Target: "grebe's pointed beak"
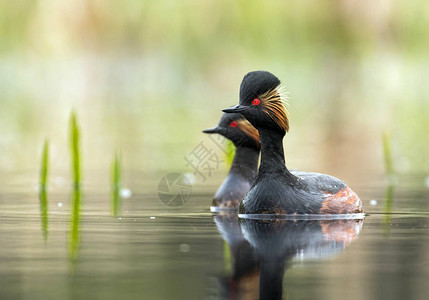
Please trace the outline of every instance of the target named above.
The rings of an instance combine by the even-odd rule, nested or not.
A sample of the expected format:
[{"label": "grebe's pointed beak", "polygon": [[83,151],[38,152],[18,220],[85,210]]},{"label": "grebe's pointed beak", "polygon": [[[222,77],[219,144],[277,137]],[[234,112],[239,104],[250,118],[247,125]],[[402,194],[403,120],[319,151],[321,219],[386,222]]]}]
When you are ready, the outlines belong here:
[{"label": "grebe's pointed beak", "polygon": [[220,128],[218,127],[214,127],[212,128],[206,129],[202,131],[203,133],[212,134],[218,133],[220,132]]},{"label": "grebe's pointed beak", "polygon": [[243,106],[239,104],[240,105],[238,105],[228,108],[223,109],[222,111],[226,113],[239,113],[245,110],[246,108],[246,106]]}]

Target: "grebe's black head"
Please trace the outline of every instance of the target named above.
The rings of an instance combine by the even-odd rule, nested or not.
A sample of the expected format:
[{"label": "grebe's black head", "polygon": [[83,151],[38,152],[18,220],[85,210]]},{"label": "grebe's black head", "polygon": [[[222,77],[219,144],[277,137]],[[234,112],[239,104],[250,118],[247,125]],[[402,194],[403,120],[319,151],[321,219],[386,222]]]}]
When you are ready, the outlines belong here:
[{"label": "grebe's black head", "polygon": [[260,146],[259,135],[258,131],[239,113],[224,113],[221,118],[219,124],[215,127],[208,129],[202,131],[205,133],[212,134],[217,133],[222,135],[229,139],[233,142],[235,146],[239,146],[252,148],[259,149]]},{"label": "grebe's black head", "polygon": [[259,128],[265,127],[281,131],[285,134],[289,129],[289,123],[285,107],[283,103],[282,98],[279,91],[280,81],[276,76],[269,72],[265,71],[253,71],[244,76],[240,88],[240,98],[239,105],[222,110],[227,113],[241,113],[254,127]]}]

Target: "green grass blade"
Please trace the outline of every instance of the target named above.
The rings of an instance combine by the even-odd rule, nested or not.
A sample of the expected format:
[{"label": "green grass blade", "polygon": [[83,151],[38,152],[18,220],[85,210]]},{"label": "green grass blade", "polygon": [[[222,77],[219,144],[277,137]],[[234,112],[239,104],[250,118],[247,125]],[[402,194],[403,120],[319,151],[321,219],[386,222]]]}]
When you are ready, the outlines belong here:
[{"label": "green grass blade", "polygon": [[71,201],[72,205],[71,218],[71,225],[69,245],[70,251],[70,258],[72,262],[76,261],[78,251],[80,242],[80,230],[81,194],[80,183],[81,177],[80,146],[80,133],[75,112],[73,111],[70,116],[69,129],[69,137],[71,157],[72,180],[73,184],[73,191]]},{"label": "green grass blade", "polygon": [[390,176],[394,175],[394,171],[392,154],[391,147],[391,137],[389,132],[384,130],[382,138],[383,142],[383,155],[384,159],[385,171],[388,176]]},{"label": "green grass blade", "polygon": [[114,217],[118,216],[120,212],[121,203],[121,199],[120,195],[122,175],[121,164],[121,155],[118,153],[116,153],[112,162],[111,171],[111,212]]},{"label": "green grass blade", "polygon": [[383,222],[384,226],[384,232],[387,236],[390,233],[391,215],[393,209],[394,191],[394,183],[395,185],[394,176],[395,174],[393,160],[391,146],[391,136],[388,131],[384,131],[382,136],[383,144],[383,154],[385,170],[385,173],[387,177],[387,185],[385,194],[385,198],[383,210],[384,214]]},{"label": "green grass blade", "polygon": [[41,160],[40,182],[40,186],[44,188],[46,187],[47,183],[48,170],[48,166],[49,160],[48,162],[49,156],[49,144],[47,140],[46,139],[43,145]]},{"label": "green grass blade", "polygon": [[386,188],[385,195],[385,199],[383,211],[384,215],[383,220],[384,228],[384,232],[387,236],[390,232],[391,220],[391,216],[393,204],[394,189],[394,185],[390,184],[388,184]]},{"label": "green grass blade", "polygon": [[40,209],[41,221],[41,225],[44,239],[46,240],[48,236],[48,204],[47,189],[47,185],[49,157],[49,144],[47,140],[45,140],[42,151],[41,162],[40,178],[39,197]]},{"label": "green grass blade", "polygon": [[223,270],[225,274],[230,274],[232,271],[232,264],[231,251],[229,246],[227,242],[225,241],[224,240],[223,247]]},{"label": "green grass blade", "polygon": [[73,110],[70,117],[70,127],[69,132],[70,144],[71,158],[72,176],[72,180],[75,186],[79,186],[81,178],[80,165],[80,153],[79,144],[80,136],[79,128],[77,122],[77,118],[75,113]]},{"label": "green grass blade", "polygon": [[225,161],[228,168],[228,170],[231,166],[235,155],[235,145],[230,140],[226,139],[225,152]]},{"label": "green grass blade", "polygon": [[81,195],[81,191],[79,187],[74,187],[72,195],[72,206],[71,225],[69,245],[69,256],[72,262],[76,261],[78,251],[80,243],[80,211]]}]

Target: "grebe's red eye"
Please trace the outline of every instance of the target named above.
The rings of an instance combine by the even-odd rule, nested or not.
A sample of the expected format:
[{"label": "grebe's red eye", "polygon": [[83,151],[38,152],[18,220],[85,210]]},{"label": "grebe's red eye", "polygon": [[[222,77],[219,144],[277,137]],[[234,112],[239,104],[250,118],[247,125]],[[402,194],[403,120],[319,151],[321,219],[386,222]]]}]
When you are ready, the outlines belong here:
[{"label": "grebe's red eye", "polygon": [[260,104],[260,100],[258,98],[254,98],[256,99],[253,99],[252,104],[255,105],[259,105]]},{"label": "grebe's red eye", "polygon": [[231,127],[236,127],[237,126],[237,122],[236,121],[232,121],[230,124]]}]

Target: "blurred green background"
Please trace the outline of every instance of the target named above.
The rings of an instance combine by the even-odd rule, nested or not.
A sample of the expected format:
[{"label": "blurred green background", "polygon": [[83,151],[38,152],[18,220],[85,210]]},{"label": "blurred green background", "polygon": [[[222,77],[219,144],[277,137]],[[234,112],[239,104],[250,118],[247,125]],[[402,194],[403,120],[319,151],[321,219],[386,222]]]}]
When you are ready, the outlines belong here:
[{"label": "blurred green background", "polygon": [[196,145],[207,139],[200,131],[217,123],[223,108],[237,103],[239,83],[247,72],[261,69],[271,71],[281,79],[289,94],[291,129],[285,140],[288,167],[330,173],[348,180],[368,179],[371,175],[383,173],[382,131],[391,131],[395,169],[403,173],[428,173],[429,164],[429,2],[424,0],[408,1],[295,0],[291,1],[196,1],[79,0],[69,1],[39,0],[1,0],[0,9],[0,167],[5,174],[12,171],[32,172],[38,169],[41,147],[45,137],[51,141],[51,170],[67,171],[69,166],[67,130],[69,114],[74,108],[80,120],[84,169],[105,172],[107,179],[111,160],[116,149],[121,149],[126,170],[141,170],[148,173],[168,171],[192,172],[184,159]]}]

